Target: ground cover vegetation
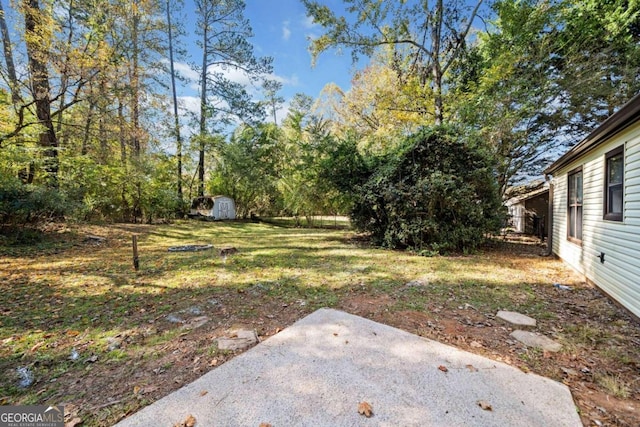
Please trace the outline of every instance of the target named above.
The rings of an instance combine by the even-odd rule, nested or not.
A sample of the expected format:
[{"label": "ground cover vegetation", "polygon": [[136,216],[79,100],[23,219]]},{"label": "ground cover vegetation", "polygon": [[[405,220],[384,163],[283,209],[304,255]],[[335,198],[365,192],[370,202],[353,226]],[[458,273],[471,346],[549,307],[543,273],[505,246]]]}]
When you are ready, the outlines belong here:
[{"label": "ground cover vegetation", "polygon": [[[215,341],[235,327],[254,329],[263,340],[320,307],[331,307],[369,318],[564,382],[570,387],[585,426],[597,420],[605,425],[638,426],[640,327],[629,315],[563,265],[560,260],[539,256],[544,249],[536,244],[516,244],[501,240],[471,255],[423,257],[411,252],[377,248],[349,229],[296,228],[294,221],[271,224],[247,222],[220,223],[180,221],[164,225],[58,226],[28,245],[0,245],[0,404],[64,404],[70,420],[82,421],[84,426],[107,426],[204,374],[238,353],[218,350]],[[563,344],[561,352],[551,354],[523,346],[509,336],[510,326],[494,316],[499,309],[518,311],[538,319],[536,330]],[[196,252],[168,252],[171,246],[213,243],[215,250]],[[132,264],[131,235],[138,235],[140,268],[136,273]],[[220,258],[217,248],[235,246],[239,252]],[[570,286],[571,290],[557,289],[555,283]]]}]

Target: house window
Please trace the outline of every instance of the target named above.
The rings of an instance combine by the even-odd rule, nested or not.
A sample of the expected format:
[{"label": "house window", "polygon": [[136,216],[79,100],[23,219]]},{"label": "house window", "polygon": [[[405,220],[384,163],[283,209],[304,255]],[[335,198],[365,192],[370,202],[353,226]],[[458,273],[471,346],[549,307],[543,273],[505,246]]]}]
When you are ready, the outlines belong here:
[{"label": "house window", "polygon": [[568,178],[568,231],[567,236],[568,240],[580,243],[582,240],[582,226],[583,204],[583,178],[582,167],[569,173]]},{"label": "house window", "polygon": [[606,154],[605,169],[604,220],[622,221],[623,217],[624,169],[624,146],[621,146]]}]

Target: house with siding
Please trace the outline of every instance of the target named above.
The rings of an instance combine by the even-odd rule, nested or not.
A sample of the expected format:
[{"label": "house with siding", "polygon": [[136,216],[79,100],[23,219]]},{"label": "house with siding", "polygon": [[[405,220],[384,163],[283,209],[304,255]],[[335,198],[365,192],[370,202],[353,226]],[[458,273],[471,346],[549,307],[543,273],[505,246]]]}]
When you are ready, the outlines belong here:
[{"label": "house with siding", "polygon": [[550,245],[555,254],[635,315],[640,317],[640,94],[638,94],[584,139],[544,171],[550,183],[550,203],[549,214],[551,218]]}]

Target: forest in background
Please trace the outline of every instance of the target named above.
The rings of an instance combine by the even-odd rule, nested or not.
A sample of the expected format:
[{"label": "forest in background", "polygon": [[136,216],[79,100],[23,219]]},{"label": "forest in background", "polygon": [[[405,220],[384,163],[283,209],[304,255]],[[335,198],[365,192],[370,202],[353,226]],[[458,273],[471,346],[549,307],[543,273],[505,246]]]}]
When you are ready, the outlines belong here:
[{"label": "forest in background", "polygon": [[[391,206],[408,206],[421,198],[444,190],[443,205],[460,198],[458,182],[471,183],[462,196],[469,203],[454,208],[484,224],[471,232],[478,234],[495,227],[496,214],[487,212],[510,185],[540,173],[541,169],[640,91],[640,6],[637,0],[565,0],[431,1],[381,2],[373,0],[343,0],[341,10],[332,10],[319,1],[302,0],[308,13],[323,29],[323,36],[309,41],[312,58],[342,50],[368,60],[366,67],[355,72],[349,89],[328,82],[318,99],[300,93],[291,100],[287,117],[278,124],[274,112],[282,105],[281,84],[268,78],[273,59],[255,55],[250,24],[244,17],[245,3],[241,0],[194,0],[198,20],[193,28],[201,57],[188,59],[199,76],[200,112],[187,117],[177,109],[175,61],[184,58],[185,30],[177,16],[183,2],[166,0],[12,0],[8,5],[19,19],[9,23],[0,9],[3,60],[0,69],[0,223],[12,228],[52,218],[145,222],[183,216],[191,198],[203,194],[225,194],[235,198],[240,216],[348,214],[389,246],[421,246],[425,233],[442,233],[442,207],[389,210]],[[406,165],[406,157],[425,147],[437,148],[447,164]],[[219,69],[242,70],[262,91],[258,100],[243,86],[228,79]],[[482,177],[465,177],[464,159],[476,160]],[[452,247],[466,247],[466,230]],[[186,138],[183,129],[186,123],[198,131]],[[485,210],[473,208],[479,199],[487,203]],[[400,225],[384,219],[399,214]]]}]

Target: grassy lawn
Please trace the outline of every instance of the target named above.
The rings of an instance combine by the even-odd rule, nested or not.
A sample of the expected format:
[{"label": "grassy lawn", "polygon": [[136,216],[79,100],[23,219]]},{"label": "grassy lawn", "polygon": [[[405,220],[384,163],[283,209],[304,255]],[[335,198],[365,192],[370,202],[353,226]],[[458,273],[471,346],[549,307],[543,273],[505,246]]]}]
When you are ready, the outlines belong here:
[{"label": "grassy lawn", "polygon": [[[263,340],[320,307],[332,307],[379,321],[565,382],[571,389],[585,425],[597,420],[614,425],[638,425],[640,330],[638,323],[557,261],[539,256],[540,247],[499,242],[472,256],[426,257],[369,247],[346,229],[295,228],[284,226],[289,222],[261,223],[184,221],[168,225],[71,226],[53,231],[27,245],[0,245],[0,404],[65,404],[67,413],[85,426],[108,425],[197,378],[235,355],[217,350],[215,340],[236,325],[255,329]],[[538,319],[537,330],[561,342],[565,348],[555,355],[528,349],[509,338],[509,327],[494,317],[498,309],[515,310]],[[212,244],[217,248],[233,245],[239,252],[222,258],[215,249],[201,252],[167,252],[168,247],[191,244]],[[132,265],[131,235],[137,234],[141,269],[135,272]],[[572,291],[558,291],[553,283],[569,285]],[[88,235],[105,236],[106,241],[96,244]],[[334,225],[331,217],[324,225]]]}]

